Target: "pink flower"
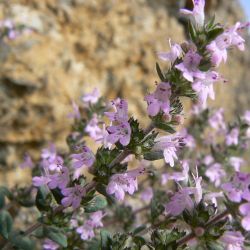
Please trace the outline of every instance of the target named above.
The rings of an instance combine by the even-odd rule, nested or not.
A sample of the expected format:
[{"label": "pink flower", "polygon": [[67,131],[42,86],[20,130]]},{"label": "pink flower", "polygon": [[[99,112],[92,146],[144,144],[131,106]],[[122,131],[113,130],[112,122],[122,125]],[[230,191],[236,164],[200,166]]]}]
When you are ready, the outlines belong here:
[{"label": "pink flower", "polygon": [[107,112],[103,113],[112,121],[121,122],[127,122],[128,120],[128,105],[127,101],[119,98],[117,98],[117,99],[111,102],[112,107],[114,108],[114,112]]},{"label": "pink flower", "polygon": [[182,51],[182,49],[180,45],[175,43],[172,46],[171,41],[169,38],[169,43],[171,51],[169,52],[159,52],[157,53],[158,57],[159,58],[164,61],[170,61],[172,63],[181,55]]},{"label": "pink flower", "polygon": [[247,231],[250,231],[250,203],[245,203],[241,205],[240,205],[239,209],[240,213],[244,216],[241,221],[241,224],[243,228]]},{"label": "pink flower", "polygon": [[232,181],[224,184],[222,184],[222,188],[226,193],[229,199],[234,202],[241,202],[243,198],[244,199],[248,201],[250,201],[250,195],[249,188],[248,188],[250,184],[250,175],[245,173],[237,172],[234,177]]},{"label": "pink flower", "polygon": [[115,110],[115,112],[105,112],[105,115],[108,116],[111,121],[115,123],[115,125],[110,125],[112,126],[107,127],[108,134],[106,138],[108,142],[114,144],[119,141],[123,146],[127,146],[129,144],[131,135],[131,130],[130,125],[128,121],[128,105],[126,101],[121,99],[118,99],[114,101],[113,100],[112,104]]},{"label": "pink flower", "polygon": [[189,165],[187,160],[183,160],[182,162],[182,166],[183,170],[184,171],[180,172],[166,173],[162,174],[161,179],[161,184],[163,185],[167,183],[170,180],[179,181],[177,182],[182,181],[187,182],[189,177],[188,175],[189,171]]},{"label": "pink flower", "polygon": [[141,194],[141,199],[146,202],[149,202],[153,197],[153,189],[151,187],[147,187]]},{"label": "pink flower", "polygon": [[245,112],[242,118],[249,126],[250,124],[250,110],[249,110],[245,111]]},{"label": "pink flower", "polygon": [[112,176],[111,177],[108,185],[106,189],[108,194],[110,195],[114,194],[117,200],[122,201],[124,198],[125,197],[125,193],[128,192],[131,196],[136,190],[137,192],[138,187],[137,178],[138,176],[143,174],[145,170],[144,168],[137,168],[137,169],[126,172],[122,174],[116,174]]},{"label": "pink flower", "polygon": [[74,111],[68,114],[68,118],[72,118],[78,120],[82,119],[81,118],[81,115],[79,110],[79,106],[73,101],[72,102],[73,110]]},{"label": "pink flower", "polygon": [[94,230],[96,228],[97,228],[103,227],[102,219],[104,215],[103,215],[102,211],[98,211],[91,214],[89,219],[85,222],[83,226],[79,227],[78,227],[76,231],[81,235],[81,239],[86,240],[88,240],[94,237],[95,237]]},{"label": "pink flower", "polygon": [[230,133],[226,135],[226,144],[227,146],[234,145],[238,145],[239,129],[237,128],[233,128],[230,132]]},{"label": "pink flower", "polygon": [[194,6],[193,11],[191,11],[187,9],[180,9],[180,12],[184,15],[186,15],[190,17],[192,21],[200,27],[204,25],[205,16],[204,11],[205,4],[205,0],[193,0],[193,4]]},{"label": "pink flower", "polygon": [[215,82],[221,79],[218,73],[214,71],[210,71],[203,74],[202,78],[196,78],[192,85],[192,88],[197,92],[199,100],[199,105],[201,105],[203,109],[206,108],[207,104],[207,98],[209,97],[213,100],[215,99],[215,95],[213,85]]},{"label": "pink flower", "polygon": [[211,53],[211,60],[214,65],[217,66],[223,61],[226,62],[227,58],[227,49],[233,46],[235,46],[240,50],[244,50],[244,45],[245,41],[237,32],[241,29],[242,25],[239,21],[234,26],[225,31],[207,46],[207,50]]},{"label": "pink flower", "polygon": [[172,196],[169,203],[166,205],[165,206],[165,211],[167,214],[171,214],[172,216],[176,216],[180,215],[186,208],[188,211],[192,211],[194,207],[194,203],[190,196],[193,193],[187,188],[183,188]]},{"label": "pink flower", "polygon": [[49,176],[50,180],[48,183],[48,187],[51,189],[54,189],[58,187],[58,188],[62,189],[66,187],[70,180],[69,173],[69,171],[67,167],[63,167],[60,172],[54,174]]},{"label": "pink flower", "polygon": [[216,187],[218,187],[220,185],[221,181],[222,178],[226,176],[226,173],[222,167],[221,164],[217,163],[215,163],[207,169],[205,173],[205,174]]},{"label": "pink flower", "polygon": [[217,203],[218,205],[217,200],[219,198],[224,198],[224,196],[223,192],[210,192],[212,193],[208,193],[204,195],[204,201],[211,201],[214,206],[217,207]]},{"label": "pink flower", "polygon": [[226,125],[224,119],[224,112],[223,108],[221,108],[217,110],[210,116],[208,121],[210,126],[218,131],[224,132],[226,129]]},{"label": "pink flower", "polygon": [[34,168],[34,164],[29,154],[26,153],[24,156],[24,161],[20,164],[20,168],[30,168],[30,169]]},{"label": "pink flower", "polygon": [[60,246],[56,243],[53,241],[49,239],[45,239],[43,243],[43,250],[55,250],[59,249]]},{"label": "pink flower", "polygon": [[94,104],[98,102],[100,95],[100,94],[97,88],[95,88],[92,92],[87,94],[83,95],[82,100],[85,104],[86,103]]},{"label": "pink flower", "polygon": [[120,124],[113,126],[106,127],[109,134],[107,137],[107,141],[113,144],[114,144],[119,141],[123,146],[127,146],[129,144],[131,135],[131,131],[130,124],[127,122],[121,122]]},{"label": "pink flower", "polygon": [[204,157],[203,162],[204,164],[208,166],[214,162],[214,158],[210,155],[208,155]]},{"label": "pink flower", "polygon": [[56,148],[54,144],[50,144],[49,147],[50,148],[46,148],[42,150],[41,157],[44,159],[46,159],[52,162],[53,161],[55,160],[57,155]]},{"label": "pink flower", "polygon": [[102,219],[104,216],[103,212],[102,211],[98,211],[93,213],[90,215],[90,220],[89,220],[91,225],[92,225],[93,228],[103,227]]},{"label": "pink flower", "polygon": [[243,236],[240,231],[225,231],[223,235],[219,238],[220,241],[226,245],[226,250],[239,250],[244,249],[244,240],[245,240]]},{"label": "pink flower", "polygon": [[102,130],[98,125],[99,121],[97,115],[98,114],[93,114],[93,116],[91,120],[90,120],[85,128],[85,132],[88,133],[91,138],[95,140],[99,140],[102,135]]},{"label": "pink flower", "polygon": [[189,188],[193,191],[194,197],[196,204],[199,204],[202,199],[202,192],[203,194],[202,189],[201,183],[202,181],[202,177],[199,177],[197,172],[197,176],[194,176],[195,186],[196,187],[191,187]]},{"label": "pink flower", "polygon": [[156,139],[156,142],[153,148],[153,150],[158,151],[163,151],[164,158],[166,163],[170,164],[171,167],[175,166],[174,165],[174,160],[177,159],[178,159],[176,152],[178,147],[180,147],[181,142],[182,138],[179,136],[175,136],[169,135],[171,136],[163,136],[159,138]]},{"label": "pink flower", "polygon": [[72,154],[71,157],[73,161],[73,167],[75,168],[79,168],[83,166],[89,167],[92,166],[95,160],[95,157],[93,153],[87,146],[83,146],[82,148],[82,152],[78,154]]},{"label": "pink flower", "polygon": [[79,235],[80,234],[81,239],[84,240],[88,240],[94,238],[95,236],[94,230],[92,226],[87,222],[82,226],[77,228],[76,231]]},{"label": "pink flower", "polygon": [[169,114],[170,110],[170,101],[169,99],[171,95],[171,88],[170,83],[166,82],[162,82],[158,84],[156,89],[154,93],[152,94],[147,95],[144,99],[147,101],[148,106],[147,110],[149,115],[151,116],[155,116],[161,111],[162,111],[166,114]]},{"label": "pink flower", "polygon": [[102,143],[104,147],[105,148],[109,148],[109,150],[112,146],[112,143],[108,142],[109,134],[107,130],[106,131],[106,126],[104,123],[103,126],[101,133],[100,138],[99,138],[95,141]]},{"label": "pink flower", "polygon": [[47,148],[43,149],[41,154],[42,160],[41,165],[42,163],[43,168],[46,169],[53,171],[60,171],[60,170],[62,167],[63,162],[63,158],[61,156],[57,155],[56,148],[54,144],[50,144],[49,148]]},{"label": "pink flower", "polygon": [[184,128],[180,131],[180,135],[184,138],[183,139],[185,146],[191,149],[194,149],[196,147],[196,143],[194,137],[190,134],[188,132],[186,128]]},{"label": "pink flower", "polygon": [[229,159],[229,163],[232,167],[233,165],[234,170],[237,172],[241,171],[240,170],[241,165],[244,164],[245,161],[241,158],[237,157],[230,157]]},{"label": "pink flower", "polygon": [[50,179],[49,177],[43,176],[36,176],[32,178],[32,180],[33,186],[38,187],[45,185],[47,185],[49,183]]},{"label": "pink flower", "polygon": [[200,78],[201,79],[205,79],[205,74],[198,69],[198,67],[202,58],[198,53],[196,53],[195,49],[190,49],[185,55],[183,59],[183,62],[175,66],[175,67],[183,73],[183,77],[189,81],[192,82],[194,81],[194,77]]},{"label": "pink flower", "polygon": [[76,185],[73,187],[65,188],[61,190],[61,191],[64,196],[64,197],[61,202],[64,207],[68,207],[71,206],[75,209],[79,207],[82,199],[85,196],[86,192],[85,188],[80,185]]}]

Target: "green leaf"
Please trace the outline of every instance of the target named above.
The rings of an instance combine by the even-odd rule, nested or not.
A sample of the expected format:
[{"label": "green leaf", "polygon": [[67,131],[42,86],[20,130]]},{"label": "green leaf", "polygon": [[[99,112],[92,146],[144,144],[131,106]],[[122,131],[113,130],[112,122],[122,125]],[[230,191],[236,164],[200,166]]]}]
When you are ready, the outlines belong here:
[{"label": "green leaf", "polygon": [[0,213],[0,234],[6,239],[8,239],[10,233],[12,229],[12,226],[13,220],[11,216],[8,211],[4,210],[3,209]]},{"label": "green leaf", "polygon": [[142,237],[140,236],[136,236],[134,237],[133,238],[134,243],[135,242],[138,247],[140,247],[140,250],[142,246],[146,244],[146,240]]},{"label": "green leaf", "polygon": [[116,199],[112,196],[107,194],[106,189],[106,185],[104,185],[100,183],[98,183],[96,187],[96,191],[97,191],[101,194],[106,197],[107,200],[109,205],[112,205],[116,203]]},{"label": "green leaf", "polygon": [[108,231],[103,229],[103,231],[102,229],[100,233],[101,237],[101,249],[104,250],[109,250],[110,248],[109,249],[110,234]]},{"label": "green leaf", "polygon": [[168,124],[161,122],[155,122],[155,125],[156,127],[165,131],[172,134],[176,132],[173,128],[173,127]]},{"label": "green leaf", "polygon": [[47,211],[49,207],[49,202],[48,204],[47,198],[49,194],[47,188],[44,186],[40,186],[42,187],[39,187],[37,192],[36,199],[36,204],[37,208],[41,211]]},{"label": "green leaf", "polygon": [[20,232],[12,232],[10,236],[10,240],[12,244],[15,248],[15,249],[22,250],[34,250],[35,248],[35,242],[28,237],[27,236],[23,236]]},{"label": "green leaf", "polygon": [[189,21],[188,24],[188,29],[190,37],[193,42],[196,42],[196,38],[197,36],[196,31],[191,21]]},{"label": "green leaf", "polygon": [[53,226],[48,226],[50,227],[45,227],[44,230],[44,234],[50,239],[58,244],[63,247],[67,247],[67,238],[65,234],[62,230],[57,227]]},{"label": "green leaf", "polygon": [[206,246],[207,248],[205,249],[212,250],[221,250],[225,249],[220,243],[212,241],[208,242],[207,242]]},{"label": "green leaf", "polygon": [[11,192],[5,187],[4,186],[0,186],[0,193],[4,195],[10,199],[14,197],[13,196]]},{"label": "green leaf", "polygon": [[5,187],[4,186],[0,186],[0,209],[2,209],[5,205],[5,197],[8,197],[10,200],[13,196],[9,190]]},{"label": "green leaf", "polygon": [[5,205],[5,198],[4,194],[0,193],[0,209],[2,209]]},{"label": "green leaf", "polygon": [[150,151],[152,152],[148,152],[144,154],[144,159],[149,161],[153,161],[161,159],[165,158],[164,157],[163,152],[161,151]]},{"label": "green leaf", "polygon": [[157,191],[153,193],[155,194],[154,195],[152,199],[150,204],[151,218],[152,221],[156,221],[154,220],[164,211],[164,207],[163,204],[166,203],[167,196],[164,196],[164,192],[162,191]]},{"label": "green leaf", "polygon": [[103,209],[107,206],[107,202],[106,198],[105,198],[101,196],[96,196],[84,207],[85,211],[85,212],[90,213],[98,211]]},{"label": "green leaf", "polygon": [[207,33],[207,37],[209,41],[212,41],[213,40],[218,36],[224,32],[224,29],[220,27],[218,28],[216,28],[211,30]]},{"label": "green leaf", "polygon": [[206,27],[208,30],[212,28],[214,25],[215,19],[215,15],[213,15],[213,16],[208,22],[206,25]]},{"label": "green leaf", "polygon": [[145,229],[146,227],[146,225],[142,225],[138,227],[133,230],[132,233],[135,235],[139,233]]},{"label": "green leaf", "polygon": [[164,76],[158,63],[156,63],[156,70],[158,74],[158,75],[162,82],[163,81],[164,82],[166,80]]}]

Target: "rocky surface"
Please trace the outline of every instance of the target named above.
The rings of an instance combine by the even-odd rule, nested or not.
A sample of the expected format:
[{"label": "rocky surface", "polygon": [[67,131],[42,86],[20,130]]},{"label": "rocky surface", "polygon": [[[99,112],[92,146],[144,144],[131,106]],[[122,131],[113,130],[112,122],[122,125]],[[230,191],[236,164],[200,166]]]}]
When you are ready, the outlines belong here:
[{"label": "rocky surface", "polygon": [[[37,31],[31,34],[23,36],[14,41],[0,44],[0,137],[0,182],[12,179],[12,183],[23,178],[20,170],[9,171],[5,170],[16,167],[21,157],[25,151],[30,151],[36,158],[39,149],[50,141],[54,141],[62,150],[65,146],[65,137],[70,128],[70,120],[66,117],[71,108],[71,100],[78,100],[80,95],[91,90],[97,85],[105,96],[111,99],[119,95],[130,99],[129,111],[139,117],[143,115],[146,105],[143,101],[143,94],[153,89],[154,82],[157,77],[154,68],[156,57],[155,52],[168,50],[168,37],[177,42],[185,40],[185,27],[177,12],[180,6],[190,6],[191,1],[159,0],[47,0],[40,1],[34,0],[13,0],[11,1],[2,1],[0,5],[0,19],[8,17],[20,23],[30,26]],[[220,105],[230,109],[232,114],[250,106],[250,99],[247,95],[249,87],[247,79],[250,79],[249,66],[249,50],[245,54],[236,52],[232,54],[228,64],[222,68],[223,75],[231,81],[227,86],[222,86],[218,83],[217,98],[213,105]],[[209,0],[207,6],[207,11],[211,16],[215,11],[219,20],[231,24],[238,20],[244,19],[242,11],[239,7],[238,1],[229,0],[225,1],[217,0]]]}]

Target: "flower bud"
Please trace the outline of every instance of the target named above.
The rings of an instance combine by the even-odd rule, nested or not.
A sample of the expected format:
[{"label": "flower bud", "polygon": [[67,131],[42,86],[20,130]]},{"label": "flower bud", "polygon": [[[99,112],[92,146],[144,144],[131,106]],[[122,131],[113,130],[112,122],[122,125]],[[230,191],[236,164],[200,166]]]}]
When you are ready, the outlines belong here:
[{"label": "flower bud", "polygon": [[171,115],[169,114],[164,114],[163,116],[163,120],[166,122],[170,122],[171,120]]},{"label": "flower bud", "polygon": [[204,228],[200,227],[196,227],[194,230],[194,234],[198,237],[202,237],[203,236],[205,232]]},{"label": "flower bud", "polygon": [[172,117],[172,121],[176,122],[178,125],[182,125],[184,123],[184,119],[182,115],[175,115]]}]

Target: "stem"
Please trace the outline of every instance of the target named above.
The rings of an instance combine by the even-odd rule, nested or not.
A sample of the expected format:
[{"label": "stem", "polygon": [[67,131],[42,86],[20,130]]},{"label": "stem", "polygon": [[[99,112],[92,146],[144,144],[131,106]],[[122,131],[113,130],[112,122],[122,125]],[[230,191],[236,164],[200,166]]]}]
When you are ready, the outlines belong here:
[{"label": "stem", "polygon": [[207,223],[205,226],[207,228],[208,228],[216,224],[229,214],[228,210],[227,210],[223,211],[223,212],[219,214],[214,217],[209,221]]},{"label": "stem", "polygon": [[114,167],[117,163],[119,163],[124,160],[127,156],[131,154],[131,151],[127,149],[123,149],[125,150],[121,152],[108,166],[110,168]]},{"label": "stem", "polygon": [[27,229],[23,234],[24,236],[28,236],[30,234],[34,231],[37,230],[41,225],[42,227],[42,223],[40,222],[38,222],[34,224]]},{"label": "stem", "polygon": [[[43,223],[38,222],[34,224],[26,230],[23,234],[23,236],[27,236],[32,233],[32,232],[36,230],[43,225],[41,224]],[[3,248],[3,250],[8,250],[12,249],[12,244],[11,242],[7,242],[7,243]]]},{"label": "stem", "polygon": [[192,231],[191,233],[185,236],[179,240],[177,242],[177,246],[180,246],[186,243],[190,240],[194,238],[195,236],[195,235]]}]

